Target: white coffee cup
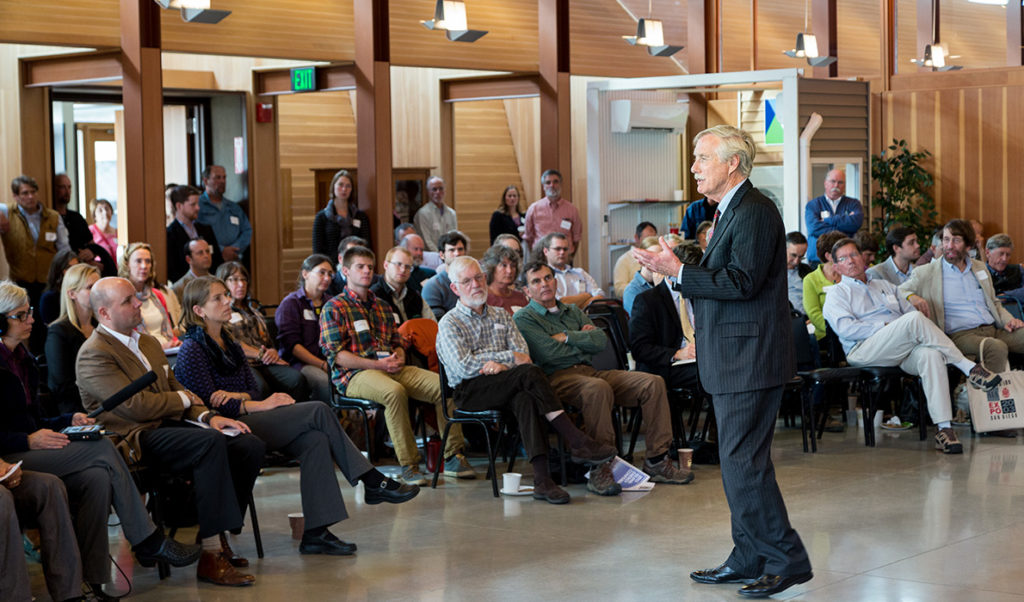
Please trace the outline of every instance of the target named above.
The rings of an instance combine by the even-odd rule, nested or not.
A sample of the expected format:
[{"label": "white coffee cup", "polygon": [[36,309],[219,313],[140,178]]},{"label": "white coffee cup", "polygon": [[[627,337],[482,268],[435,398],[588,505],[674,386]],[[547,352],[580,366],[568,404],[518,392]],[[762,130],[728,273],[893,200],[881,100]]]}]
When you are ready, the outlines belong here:
[{"label": "white coffee cup", "polygon": [[517,493],[519,490],[522,474],[521,473],[507,472],[503,476],[503,491],[513,493]]}]

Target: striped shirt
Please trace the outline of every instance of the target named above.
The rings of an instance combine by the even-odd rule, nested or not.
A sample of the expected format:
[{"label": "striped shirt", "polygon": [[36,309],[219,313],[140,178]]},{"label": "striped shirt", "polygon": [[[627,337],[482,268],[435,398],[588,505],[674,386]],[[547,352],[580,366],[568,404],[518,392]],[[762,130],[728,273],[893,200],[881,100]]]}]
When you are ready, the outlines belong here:
[{"label": "striped shirt", "polygon": [[510,366],[515,366],[514,352],[528,354],[527,344],[508,312],[503,309],[485,305],[483,314],[477,314],[460,301],[439,321],[436,348],[440,360],[445,368],[450,386],[455,389],[462,381],[477,377],[487,360]]},{"label": "striped shirt", "polygon": [[360,369],[345,369],[336,364],[335,358],[343,350],[365,358],[377,359],[377,352],[389,354],[402,343],[390,306],[376,297],[371,291],[367,291],[367,300],[363,301],[347,287],[324,305],[320,317],[320,345],[331,369],[332,382],[343,394],[351,379]]}]

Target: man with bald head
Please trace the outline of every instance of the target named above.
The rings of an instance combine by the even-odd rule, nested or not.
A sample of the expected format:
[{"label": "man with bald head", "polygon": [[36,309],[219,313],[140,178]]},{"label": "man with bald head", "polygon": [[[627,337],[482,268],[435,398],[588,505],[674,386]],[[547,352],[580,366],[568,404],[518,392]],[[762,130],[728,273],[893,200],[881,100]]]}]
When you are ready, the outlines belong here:
[{"label": "man with bald head", "polygon": [[[80,349],[76,367],[83,406],[90,411],[99,408],[103,401],[150,371],[156,373],[157,381],[112,410],[101,413],[98,420],[110,431],[120,436],[134,459],[175,472],[191,473],[196,487],[199,534],[203,547],[197,571],[198,579],[221,585],[247,585],[255,582],[254,577],[237,571],[234,566],[247,566],[247,560],[232,555],[224,531],[241,528],[243,503],[248,500],[265,452],[264,442],[249,433],[248,426],[207,409],[200,398],[186,389],[175,379],[160,345],[152,336],[134,330],[141,321],[141,304],[130,281],[120,278],[102,278],[91,290],[90,302],[99,325]],[[233,429],[238,436],[224,437],[221,433]],[[210,428],[199,428],[196,422]]]},{"label": "man with bald head", "polygon": [[824,182],[824,194],[808,202],[805,208],[805,221],[808,233],[808,243],[807,258],[813,267],[824,259],[817,257],[816,248],[817,238],[825,233],[838,230],[850,237],[855,235],[863,223],[863,207],[858,199],[845,196],[846,186],[845,171],[838,169],[832,169],[826,175]]},{"label": "man with bald head", "polygon": [[425,252],[425,244],[423,238],[413,232],[404,236],[401,240],[399,245],[410,253],[414,268],[406,285],[418,291],[422,289],[422,283],[436,274],[435,269],[423,265]]},{"label": "man with bald head", "polygon": [[418,232],[422,235],[427,248],[431,251],[439,251],[438,240],[445,233],[458,228],[456,212],[444,202],[446,189],[444,180],[438,176],[433,176],[426,181],[427,194],[429,202],[425,204],[416,212],[413,221]]}]

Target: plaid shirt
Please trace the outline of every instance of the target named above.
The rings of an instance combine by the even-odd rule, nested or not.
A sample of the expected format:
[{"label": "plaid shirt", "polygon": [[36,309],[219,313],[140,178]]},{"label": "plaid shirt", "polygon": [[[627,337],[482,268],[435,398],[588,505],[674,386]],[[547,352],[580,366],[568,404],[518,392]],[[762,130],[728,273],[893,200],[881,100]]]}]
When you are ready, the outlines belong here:
[{"label": "plaid shirt", "polygon": [[511,366],[515,364],[513,352],[528,354],[527,344],[508,312],[503,309],[485,305],[483,315],[475,313],[460,301],[439,321],[436,348],[439,359],[446,369],[450,387],[455,388],[463,381],[480,376],[480,371],[487,360]]},{"label": "plaid shirt", "polygon": [[346,351],[365,358],[376,359],[378,351],[389,353],[394,349],[400,347],[402,342],[389,305],[379,300],[369,291],[365,302],[346,286],[344,290],[324,305],[320,317],[320,346],[331,368],[332,383],[344,394],[349,382],[359,369],[344,369],[337,365],[335,360],[339,352]]}]

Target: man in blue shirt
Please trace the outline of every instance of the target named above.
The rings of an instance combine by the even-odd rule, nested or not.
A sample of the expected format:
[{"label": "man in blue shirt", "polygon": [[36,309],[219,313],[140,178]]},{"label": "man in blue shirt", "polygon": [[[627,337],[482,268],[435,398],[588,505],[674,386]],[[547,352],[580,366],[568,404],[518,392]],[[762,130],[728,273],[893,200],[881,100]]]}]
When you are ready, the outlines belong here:
[{"label": "man in blue shirt", "polygon": [[200,207],[197,221],[213,228],[224,261],[241,261],[251,243],[252,227],[244,210],[235,202],[224,197],[226,182],[226,170],[221,166],[213,165],[206,168],[202,174],[202,182],[205,190],[200,197]]},{"label": "man in blue shirt", "polygon": [[686,240],[695,240],[697,235],[697,228],[704,221],[713,222],[714,214],[718,206],[718,202],[705,198],[689,204],[684,215],[681,228],[681,232]]},{"label": "man in blue shirt", "polygon": [[824,183],[826,193],[806,203],[805,212],[805,221],[808,233],[808,245],[807,258],[813,267],[822,260],[816,255],[816,242],[818,237],[828,232],[838,230],[851,237],[859,230],[863,222],[863,210],[859,200],[845,196],[845,175],[842,170],[834,169],[827,173]]}]

